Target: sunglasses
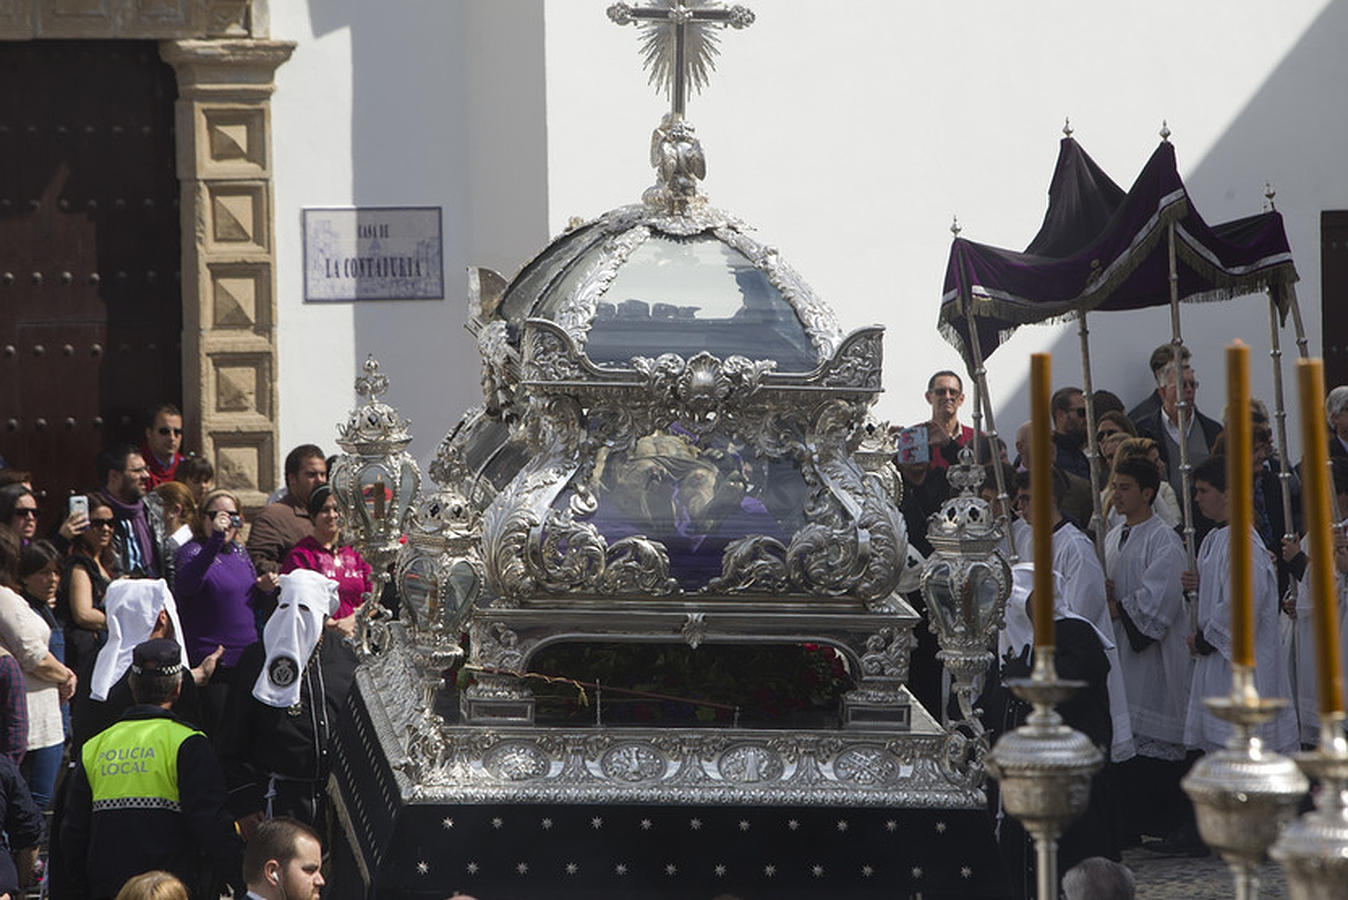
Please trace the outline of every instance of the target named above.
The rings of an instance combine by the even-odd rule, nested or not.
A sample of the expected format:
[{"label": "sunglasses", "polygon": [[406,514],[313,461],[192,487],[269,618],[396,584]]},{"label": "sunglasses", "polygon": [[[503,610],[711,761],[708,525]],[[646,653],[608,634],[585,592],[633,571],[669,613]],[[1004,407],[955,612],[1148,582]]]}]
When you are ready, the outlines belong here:
[{"label": "sunglasses", "polygon": [[37,518],[39,512],[34,508],[15,508],[11,514],[15,517],[26,517]]},{"label": "sunglasses", "polygon": [[936,388],[931,390],[931,393],[936,396],[947,396],[956,397],[961,395],[962,391],[958,389],[944,388]]},{"label": "sunglasses", "polygon": [[89,520],[89,528],[113,528],[115,523],[115,518],[93,518]]},{"label": "sunglasses", "polygon": [[1102,430],[1097,432],[1096,437],[1098,442],[1102,442],[1108,437],[1122,432],[1119,430]]},{"label": "sunglasses", "polygon": [[167,426],[164,426],[157,429],[159,435],[164,436],[169,436],[170,434],[181,437],[183,434],[183,428],[171,428]]}]

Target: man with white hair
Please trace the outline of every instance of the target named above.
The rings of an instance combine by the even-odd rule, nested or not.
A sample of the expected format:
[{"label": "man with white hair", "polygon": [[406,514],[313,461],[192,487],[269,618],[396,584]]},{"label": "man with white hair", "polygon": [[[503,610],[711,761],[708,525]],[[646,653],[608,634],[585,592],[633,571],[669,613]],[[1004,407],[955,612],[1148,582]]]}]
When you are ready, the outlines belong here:
[{"label": "man with white hair", "polygon": [[1331,433],[1329,439],[1329,453],[1331,457],[1338,456],[1348,457],[1348,385],[1340,385],[1330,391],[1326,400],[1326,412]]},{"label": "man with white hair", "polygon": [[[1134,422],[1139,436],[1151,438],[1156,442],[1162,461],[1166,463],[1168,478],[1178,498],[1183,496],[1178,408],[1181,392],[1188,405],[1187,431],[1183,439],[1187,446],[1189,464],[1195,467],[1210,456],[1212,446],[1222,429],[1221,423],[1201,413],[1194,404],[1198,383],[1194,370],[1186,364],[1181,371],[1172,361],[1161,368],[1157,376],[1161,404],[1155,412]],[[1199,535],[1205,534],[1211,523],[1196,516]]]}]

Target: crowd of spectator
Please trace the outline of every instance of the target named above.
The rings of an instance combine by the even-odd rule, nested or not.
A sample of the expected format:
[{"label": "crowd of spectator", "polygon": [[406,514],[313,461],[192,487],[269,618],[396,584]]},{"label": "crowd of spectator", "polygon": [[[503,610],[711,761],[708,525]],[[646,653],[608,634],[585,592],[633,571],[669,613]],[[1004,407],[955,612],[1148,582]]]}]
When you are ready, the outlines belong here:
[{"label": "crowd of spectator", "polygon": [[[1088,814],[1062,838],[1060,872],[1087,858],[1119,859],[1121,849],[1139,844],[1160,854],[1206,855],[1179,781],[1199,756],[1223,746],[1231,730],[1202,704],[1203,697],[1229,694],[1231,681],[1230,550],[1233,541],[1250,541],[1254,558],[1256,681],[1261,696],[1287,698],[1290,704],[1259,732],[1268,748],[1285,753],[1316,744],[1319,733],[1301,511],[1299,464],[1290,468],[1275,450],[1267,409],[1257,400],[1251,405],[1254,526],[1249,535],[1232,535],[1228,522],[1225,413],[1218,420],[1197,409],[1198,381],[1186,352],[1177,362],[1171,345],[1164,344],[1149,359],[1156,390],[1130,411],[1108,390],[1091,396],[1100,461],[1093,483],[1088,448],[1086,396],[1079,387],[1063,387],[1052,395],[1053,557],[1059,621],[1058,672],[1093,686],[1063,710],[1065,719],[1094,739],[1110,763],[1096,778]],[[931,377],[926,395],[933,415],[924,427],[930,460],[898,459],[910,541],[924,553],[926,523],[950,495],[946,472],[963,448],[978,445],[978,462],[985,466],[983,497],[1009,522],[1003,550],[1026,570],[1032,557],[1029,422],[1015,431],[1014,457],[1000,440],[989,440],[958,420],[965,393],[961,376],[946,370]],[[1024,590],[1010,599],[996,667],[980,705],[994,736],[1020,723],[1029,709],[1008,694],[1000,683],[1030,671],[1032,639]],[[1325,400],[1336,508],[1348,514],[1348,390],[1336,387]],[[919,632],[910,686],[928,708],[941,708],[941,670],[934,641]],[[1011,871],[1032,871],[1022,832],[1002,825]],[[1348,597],[1348,544],[1342,524],[1335,529],[1340,612]],[[1191,558],[1184,543],[1182,453],[1189,459],[1194,553]],[[1097,496],[1104,519],[1099,547],[1093,518]],[[1179,402],[1188,402],[1187,430],[1179,430]],[[1293,520],[1287,522],[1282,493],[1285,482]],[[1000,474],[1009,505],[1003,508],[996,485]],[[1348,651],[1348,631],[1337,636],[1342,651]]]},{"label": "crowd of spectator", "polygon": [[[16,898],[41,881],[47,897],[216,897],[225,889],[264,898],[316,898],[322,883],[319,849],[333,824],[325,800],[330,744],[341,717],[356,661],[350,643],[357,610],[372,586],[371,567],[344,541],[342,510],[326,484],[328,460],[315,444],[298,446],[285,458],[285,490],[249,523],[239,495],[217,484],[210,461],[182,453],[183,414],[169,403],[147,413],[144,443],[105,446],[90,463],[90,486],[43,485],[18,466],[0,469],[0,819],[11,853],[0,852],[0,898]],[[60,522],[39,522],[39,499],[46,491],[71,496]]]}]

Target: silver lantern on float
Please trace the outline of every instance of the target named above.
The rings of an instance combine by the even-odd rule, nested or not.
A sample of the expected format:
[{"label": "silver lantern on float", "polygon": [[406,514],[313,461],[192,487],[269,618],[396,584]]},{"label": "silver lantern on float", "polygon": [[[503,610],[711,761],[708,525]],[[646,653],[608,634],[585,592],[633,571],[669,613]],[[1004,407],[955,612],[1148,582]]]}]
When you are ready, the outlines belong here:
[{"label": "silver lantern on float", "polygon": [[975,464],[972,450],[962,449],[958,465],[950,467],[947,478],[956,492],[930,520],[927,536],[933,551],[924,564],[920,584],[927,611],[927,620],[941,648],[937,656],[951,676],[962,719],[952,724],[940,761],[944,775],[952,781],[972,787],[980,786],[985,776],[982,760],[988,748],[986,733],[973,700],[981,680],[996,657],[991,650],[1004,619],[1005,603],[1011,592],[1011,569],[1001,548],[1003,537],[989,506],[977,493],[983,481],[983,469]]},{"label": "silver lantern on float", "polygon": [[345,424],[338,427],[337,443],[344,452],[334,463],[329,480],[350,528],[353,544],[374,570],[374,589],[372,595],[362,606],[357,617],[357,645],[363,656],[372,652],[371,621],[384,609],[380,602],[383,590],[389,579],[389,569],[399,551],[410,510],[422,479],[416,463],[406,451],[412,439],[408,422],[379,398],[388,390],[388,377],[379,372],[379,364],[371,354],[364,363],[364,374],[355,379],[355,391],[366,403],[352,410]]}]

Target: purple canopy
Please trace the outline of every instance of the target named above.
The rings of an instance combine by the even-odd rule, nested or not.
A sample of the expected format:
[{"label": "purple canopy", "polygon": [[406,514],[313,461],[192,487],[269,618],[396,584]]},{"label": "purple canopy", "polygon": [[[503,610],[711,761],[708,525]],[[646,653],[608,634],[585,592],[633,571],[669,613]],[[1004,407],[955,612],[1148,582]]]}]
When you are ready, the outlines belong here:
[{"label": "purple canopy", "polygon": [[1210,227],[1195,210],[1177,170],[1172,144],[1162,140],[1127,194],[1121,191],[1071,137],[1063,139],[1050,191],[1050,205],[1039,233],[1023,253],[956,238],[952,244],[938,324],[939,331],[959,350],[971,368],[966,310],[971,304],[977,317],[981,352],[985,360],[1019,325],[1048,321],[1095,309],[1119,310],[1168,305],[1170,298],[1167,229],[1174,222],[1179,298],[1188,302],[1224,299],[1268,289],[1285,317],[1297,277],[1281,217],[1274,211]]}]

